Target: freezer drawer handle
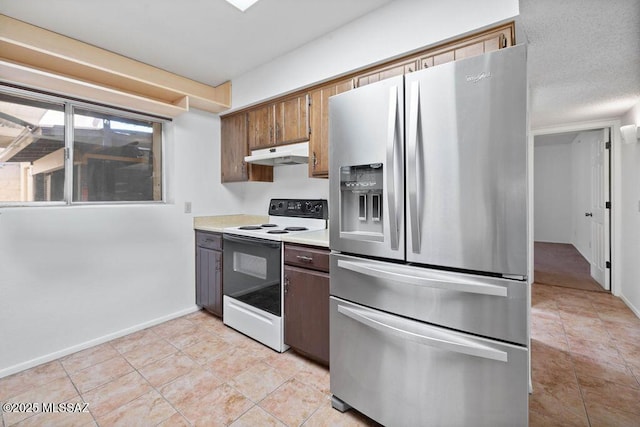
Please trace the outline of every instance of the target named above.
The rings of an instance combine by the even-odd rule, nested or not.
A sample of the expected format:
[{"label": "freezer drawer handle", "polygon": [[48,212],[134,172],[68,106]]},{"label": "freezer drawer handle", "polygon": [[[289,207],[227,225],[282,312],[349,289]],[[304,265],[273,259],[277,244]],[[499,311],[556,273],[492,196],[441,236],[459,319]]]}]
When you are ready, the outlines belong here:
[{"label": "freezer drawer handle", "polygon": [[[443,330],[438,333],[439,336],[429,336],[405,330],[398,327],[386,324],[381,320],[387,315],[377,314],[373,315],[379,319],[371,318],[366,311],[339,305],[338,312],[356,321],[381,332],[397,336],[402,339],[412,341],[422,345],[433,347],[439,349],[502,362],[508,362],[508,353],[503,351],[497,350],[474,341],[472,339],[456,336]],[[449,339],[444,339],[446,334]]]},{"label": "freezer drawer handle", "polygon": [[482,282],[468,278],[456,278],[454,282],[431,277],[422,277],[404,273],[393,271],[394,266],[388,265],[383,268],[380,268],[374,264],[342,260],[338,260],[338,267],[369,276],[390,280],[394,280],[413,285],[418,286],[441,289],[449,291],[462,292],[504,297],[508,297],[508,289],[505,287]]}]

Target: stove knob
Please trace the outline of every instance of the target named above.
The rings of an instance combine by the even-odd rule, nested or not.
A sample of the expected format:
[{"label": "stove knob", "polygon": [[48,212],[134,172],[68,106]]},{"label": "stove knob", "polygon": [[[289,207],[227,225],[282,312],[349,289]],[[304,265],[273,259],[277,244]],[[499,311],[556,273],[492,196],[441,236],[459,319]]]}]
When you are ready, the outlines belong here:
[{"label": "stove knob", "polygon": [[319,204],[315,206],[314,211],[317,212],[321,212],[322,208],[322,205]]},{"label": "stove knob", "polygon": [[271,210],[275,210],[276,208],[275,204],[271,204],[270,208]]},{"label": "stove knob", "polygon": [[306,201],[308,202],[305,202],[305,207],[306,211],[311,211],[313,210],[313,206],[311,202],[310,201]]}]

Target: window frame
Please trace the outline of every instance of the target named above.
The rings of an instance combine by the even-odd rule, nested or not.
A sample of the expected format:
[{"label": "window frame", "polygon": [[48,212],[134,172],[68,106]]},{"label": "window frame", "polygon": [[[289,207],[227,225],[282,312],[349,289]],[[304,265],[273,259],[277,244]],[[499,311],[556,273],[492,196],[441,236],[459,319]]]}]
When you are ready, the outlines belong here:
[{"label": "window frame", "polygon": [[[0,93],[55,104],[62,104],[64,108],[64,166],[65,180],[63,192],[63,201],[18,201],[14,202],[0,201],[0,208],[21,207],[84,206],[93,206],[104,205],[108,206],[131,205],[167,205],[166,164],[165,160],[166,148],[166,139],[169,133],[167,127],[173,121],[169,118],[122,109],[117,107],[94,103],[60,95],[47,93],[20,87],[10,86],[0,83]],[[161,153],[160,167],[161,179],[161,200],[111,201],[73,201],[74,161],[74,112],[77,108],[124,118],[156,122],[162,125],[160,149]]]}]

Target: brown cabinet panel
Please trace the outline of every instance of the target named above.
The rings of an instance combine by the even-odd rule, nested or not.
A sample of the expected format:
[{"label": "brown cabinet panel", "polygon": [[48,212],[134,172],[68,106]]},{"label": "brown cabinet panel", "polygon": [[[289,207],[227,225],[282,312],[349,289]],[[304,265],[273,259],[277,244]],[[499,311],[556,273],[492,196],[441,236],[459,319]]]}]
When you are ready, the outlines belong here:
[{"label": "brown cabinet panel", "polygon": [[244,161],[244,157],[248,155],[247,136],[247,123],[246,114],[238,114],[221,118],[221,181],[226,182],[247,181],[249,176],[247,165]]},{"label": "brown cabinet panel", "polygon": [[220,234],[196,231],[196,304],[221,318],[223,313],[222,292],[222,251],[210,249],[214,247],[221,249],[221,244],[222,240]]},{"label": "brown cabinet panel", "polygon": [[356,86],[360,87],[365,85],[392,77],[416,71],[418,68],[418,61],[415,57],[407,60],[403,60],[400,62],[394,63],[356,77]]},{"label": "brown cabinet panel", "polygon": [[277,103],[274,108],[275,114],[275,129],[274,136],[276,145],[306,141],[309,139],[309,103],[307,95],[305,94]]},{"label": "brown cabinet panel", "polygon": [[269,182],[273,181],[273,167],[269,166],[255,165],[248,165],[243,158],[249,154],[248,137],[247,129],[248,123],[248,113],[240,113],[221,118],[221,182],[258,181],[264,181]]},{"label": "brown cabinet panel", "polygon": [[286,246],[284,263],[287,264],[300,267],[329,272],[329,251],[324,249],[288,244]]},{"label": "brown cabinet panel", "polygon": [[419,62],[422,69],[452,61],[470,57],[511,46],[513,45],[512,26],[509,26],[502,29],[483,34],[464,40],[430,52],[426,55],[421,57]]},{"label": "brown cabinet panel", "polygon": [[273,105],[269,105],[263,107],[251,110],[247,113],[248,117],[248,133],[249,149],[251,150],[258,147],[262,147],[274,144],[274,127],[273,123],[274,117],[274,109]]},{"label": "brown cabinet panel", "polygon": [[329,365],[329,277],[327,273],[304,269],[285,265],[284,269],[285,285],[285,307],[284,342],[298,351],[324,364]]},{"label": "brown cabinet panel", "polygon": [[311,102],[310,113],[310,122],[311,132],[309,140],[309,176],[316,177],[328,177],[329,163],[328,120],[328,105],[329,97],[353,89],[353,79],[348,79],[343,81],[318,88],[310,93]]}]

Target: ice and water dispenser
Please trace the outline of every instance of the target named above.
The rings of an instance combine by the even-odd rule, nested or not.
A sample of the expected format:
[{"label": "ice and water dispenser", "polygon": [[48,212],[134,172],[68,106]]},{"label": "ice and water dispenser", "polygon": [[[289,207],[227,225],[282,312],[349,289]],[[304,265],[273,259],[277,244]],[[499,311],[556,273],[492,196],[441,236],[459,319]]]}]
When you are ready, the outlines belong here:
[{"label": "ice and water dispenser", "polygon": [[340,171],[341,208],[341,233],[347,233],[360,236],[367,239],[376,240],[377,235],[382,239],[383,227],[383,163],[349,166],[341,166]]}]

